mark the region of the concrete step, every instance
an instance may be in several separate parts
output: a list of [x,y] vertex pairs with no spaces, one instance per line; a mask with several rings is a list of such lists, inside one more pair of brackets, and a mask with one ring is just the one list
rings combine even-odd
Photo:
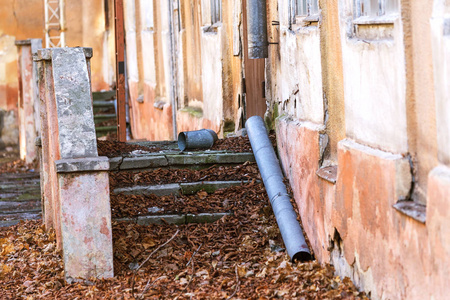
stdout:
[[34,199],[36,200],[24,201],[0,201],[0,212],[4,214],[10,214],[28,212],[40,212],[41,210],[41,203],[40,199]]
[[160,185],[140,185],[129,187],[116,188],[113,192],[117,194],[120,193],[128,195],[149,195],[151,194],[159,196],[172,195],[191,195],[203,190],[208,193],[212,193],[220,189],[228,188],[234,186],[239,186],[244,183],[246,183],[249,181],[202,181],[204,182],[181,183],[176,183]]
[[100,115],[95,115],[94,118],[94,123],[97,124],[106,121],[112,120],[116,120],[116,114],[102,114]]
[[16,213],[6,214],[0,213],[0,227],[4,227],[11,226],[18,224],[21,220],[32,220],[41,219],[41,213],[39,212],[23,212],[21,213]]
[[110,158],[110,170],[117,171],[122,170],[133,171],[131,170],[139,171],[160,168],[182,168],[201,169],[209,167],[212,165],[235,165],[242,164],[248,161],[253,162],[255,161],[253,153],[247,153],[207,152],[188,153],[184,152],[164,151],[157,153],[150,153],[142,155]]
[[115,111],[115,108],[114,101],[97,100],[99,101],[93,101],[93,109],[94,115],[107,111]]
[[229,212],[221,212],[217,213],[210,213],[188,214],[175,214],[157,215],[141,216],[133,218],[119,218],[114,221],[118,221],[134,223],[141,225],[157,224],[161,225],[168,224],[173,224],[178,225],[194,223],[212,223],[218,220],[220,220],[222,217],[233,214]]
[[109,133],[117,132],[117,126],[100,126],[95,128],[96,132],[96,136],[99,137],[107,135]]
[[112,90],[110,91],[106,91],[94,92],[92,93],[94,102],[95,101],[102,100],[108,100],[115,99],[116,95],[116,91]]

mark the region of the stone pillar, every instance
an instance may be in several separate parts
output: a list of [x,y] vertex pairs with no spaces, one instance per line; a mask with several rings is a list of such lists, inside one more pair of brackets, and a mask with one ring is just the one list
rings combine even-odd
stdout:
[[32,57],[37,54],[37,50],[42,48],[42,39],[28,39],[26,40],[20,40],[15,42],[18,49],[18,80],[19,84],[18,93],[19,136],[20,156],[27,163],[31,163],[35,159],[37,159],[37,152],[35,144],[36,137],[39,135],[39,103],[38,99],[39,95],[38,91],[37,74],[37,67]]
[[39,50],[36,60],[39,64],[39,79],[42,155],[42,166],[41,177],[43,181],[44,221],[47,228],[55,228],[58,246],[63,252],[66,278],[113,277],[113,262],[109,183],[109,162],[107,158],[98,156],[92,104],[92,97],[90,81],[90,64],[89,60],[92,56],[92,48],[50,48]]

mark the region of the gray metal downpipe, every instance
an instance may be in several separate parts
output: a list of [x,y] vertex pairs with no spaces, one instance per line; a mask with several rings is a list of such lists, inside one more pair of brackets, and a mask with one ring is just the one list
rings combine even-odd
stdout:
[[178,145],[180,150],[183,151],[188,149],[203,148],[210,148],[213,146],[214,142],[218,140],[217,133],[210,129],[202,129],[200,130],[194,131],[180,132],[178,136]]
[[288,254],[292,262],[296,260],[303,261],[311,260],[312,256],[307,245],[300,226],[297,220],[297,216],[293,209],[285,184],[283,182],[283,177],[279,163],[272,145],[270,141],[262,118],[258,116],[253,116],[247,120],[246,127],[256,161],[259,169],[273,210]]
[[267,28],[266,5],[266,0],[243,0],[247,2],[247,26],[248,48],[248,55],[250,59],[267,58],[268,56],[268,49]]

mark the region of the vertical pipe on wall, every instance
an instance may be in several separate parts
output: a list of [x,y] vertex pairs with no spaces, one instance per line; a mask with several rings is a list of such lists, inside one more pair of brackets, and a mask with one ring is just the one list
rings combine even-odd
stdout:
[[126,98],[125,87],[125,58],[124,47],[125,49],[124,40],[124,29],[123,0],[115,0],[114,3],[115,25],[115,41],[116,63],[116,88],[117,110],[117,117],[118,125],[117,129],[118,137],[118,141],[125,142],[126,140]]
[[247,31],[248,41],[248,55],[250,59],[267,58],[268,56],[267,28],[266,4],[266,0],[247,0],[247,19],[248,27]]
[[[177,77],[177,64],[176,39],[173,21],[174,20],[173,15],[174,11],[173,0],[169,0],[169,10],[168,8],[169,16],[169,26],[171,54],[169,60],[170,68],[172,83],[170,86],[171,101],[172,111],[173,133],[173,140],[177,140],[177,122],[176,118],[177,114],[177,88],[178,84]],[[179,6],[178,8],[178,14],[179,12]]]

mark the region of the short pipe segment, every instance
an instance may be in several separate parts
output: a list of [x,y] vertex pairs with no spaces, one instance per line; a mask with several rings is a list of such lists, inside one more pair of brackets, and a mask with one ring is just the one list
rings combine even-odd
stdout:
[[192,131],[180,132],[178,136],[178,146],[181,151],[192,149],[207,149],[212,147],[215,142],[218,138],[217,134],[213,130],[207,129],[200,129],[202,130]]

